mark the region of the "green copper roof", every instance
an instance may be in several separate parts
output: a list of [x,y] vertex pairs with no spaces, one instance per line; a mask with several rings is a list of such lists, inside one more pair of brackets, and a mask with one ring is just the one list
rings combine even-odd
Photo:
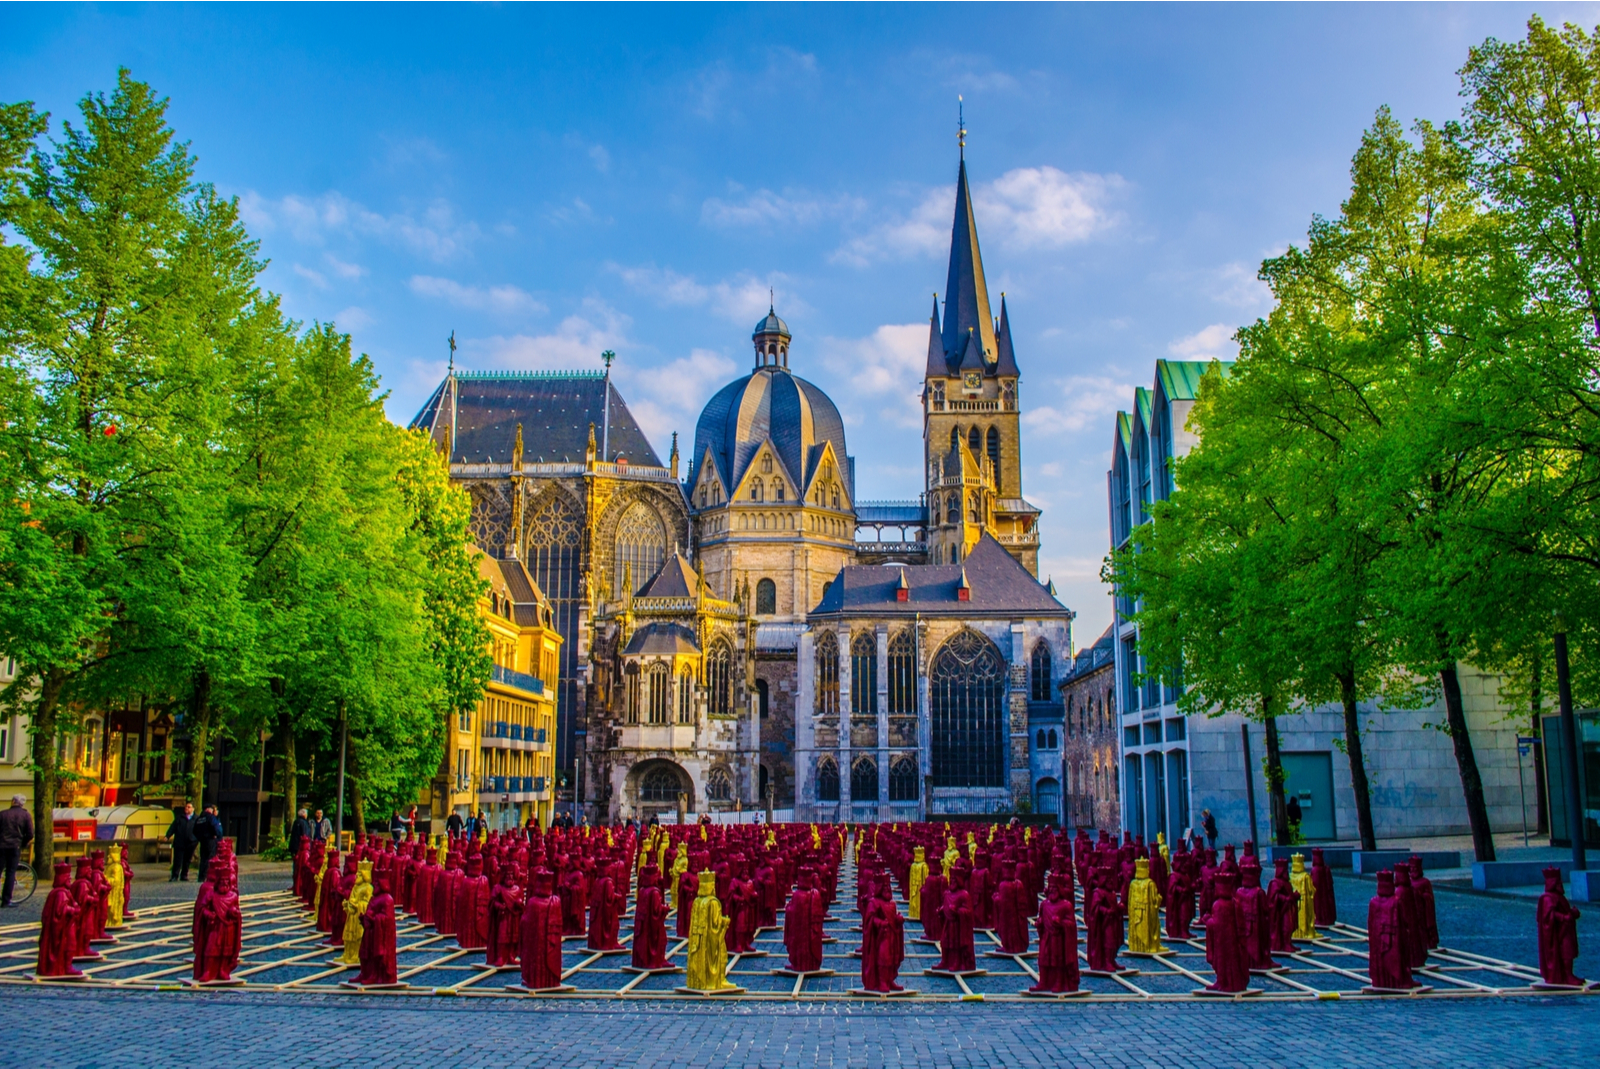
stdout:
[[[1162,359],[1156,362],[1156,380],[1168,401],[1196,400],[1200,382],[1206,372],[1212,365],[1213,361],[1179,361]],[[1232,361],[1217,361],[1225,378],[1232,365]]]

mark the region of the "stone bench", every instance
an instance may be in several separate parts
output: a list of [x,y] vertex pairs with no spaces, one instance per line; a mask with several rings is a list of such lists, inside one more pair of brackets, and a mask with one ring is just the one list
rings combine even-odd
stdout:
[[1264,846],[1258,851],[1264,867],[1270,867],[1277,858],[1291,859],[1295,853],[1303,855],[1308,870],[1311,864],[1313,847],[1323,850],[1325,864],[1331,869],[1348,869],[1352,867],[1352,854],[1356,851],[1354,847],[1322,846],[1313,843],[1290,847]]
[[1548,867],[1559,867],[1564,882],[1568,879],[1572,870],[1572,863],[1569,859],[1562,861],[1542,861],[1534,860],[1487,862],[1474,862],[1472,866],[1472,880],[1474,889],[1480,891],[1508,887],[1542,886],[1544,882],[1543,870]]
[[1356,850],[1352,852],[1352,869],[1356,874],[1371,875],[1383,869],[1391,869],[1397,864],[1405,862],[1414,854],[1421,857],[1425,874],[1434,870],[1462,868],[1460,851],[1420,851],[1387,849],[1374,851]]

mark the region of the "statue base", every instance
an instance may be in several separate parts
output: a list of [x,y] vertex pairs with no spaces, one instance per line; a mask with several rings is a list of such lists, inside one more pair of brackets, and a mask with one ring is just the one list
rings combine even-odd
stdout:
[[1030,989],[1025,989],[1019,994],[1026,998],[1049,999],[1067,999],[1087,997],[1093,993],[1088,990],[1082,989],[1066,992],[1035,991]]
[[1264,993],[1261,989],[1247,988],[1241,991],[1233,992],[1216,991],[1209,988],[1202,988],[1192,992],[1193,997],[1220,999],[1233,999],[1259,996]]
[[732,986],[715,990],[699,989],[686,986],[680,986],[673,989],[679,994],[706,997],[721,997],[739,995],[746,993],[744,987]]
[[927,976],[933,976],[953,979],[987,975],[987,970],[983,969],[959,970],[950,970],[935,968],[925,968],[922,973]]
[[849,990],[849,995],[853,997],[885,999],[893,998],[916,997],[923,993],[917,990],[902,988],[897,990],[885,991],[877,991],[861,988]]
[[363,984],[356,981],[342,981],[339,986],[346,989],[363,992],[372,991],[388,991],[409,989],[410,985],[404,982],[373,984]]
[[514,994],[526,996],[538,996],[561,995],[573,993],[577,990],[574,985],[562,984],[551,987],[539,988],[530,988],[517,984],[511,984],[504,987],[504,991]]
[[1032,958],[1037,957],[1037,951],[1027,951],[1016,953],[1008,952],[1001,949],[997,950],[988,950],[984,952],[984,957],[1013,959],[1022,958]]
[[792,978],[805,978],[826,977],[835,975],[835,971],[831,969],[798,970],[786,967],[769,970],[771,975],[782,976]]
[[42,976],[32,973],[27,973],[26,978],[34,982],[63,983],[78,983],[90,981],[90,977],[83,973],[67,974],[52,976]]
[[1134,976],[1139,975],[1139,970],[1132,968],[1121,968],[1114,970],[1099,970],[1086,968],[1081,970],[1082,975],[1104,978],[1111,978],[1119,976]]
[[1385,996],[1409,996],[1429,993],[1433,990],[1432,986],[1419,984],[1411,988],[1403,989],[1388,988],[1369,985],[1361,988],[1362,994]]
[[241,987],[247,982],[243,979],[230,978],[225,980],[197,981],[188,978],[182,982],[185,987],[200,989]]
[[1600,982],[1595,981],[1587,982],[1580,981],[1576,984],[1554,984],[1541,981],[1529,985],[1530,989],[1537,991],[1550,992],[1581,992],[1591,990],[1600,989]]
[[660,967],[648,968],[639,967],[628,964],[620,967],[623,972],[638,975],[664,975],[680,973],[684,971],[682,967],[669,965]]
[[1127,956],[1139,958],[1158,958],[1177,953],[1176,951],[1171,948],[1162,947],[1161,949],[1152,951],[1138,951],[1128,950],[1124,952]]

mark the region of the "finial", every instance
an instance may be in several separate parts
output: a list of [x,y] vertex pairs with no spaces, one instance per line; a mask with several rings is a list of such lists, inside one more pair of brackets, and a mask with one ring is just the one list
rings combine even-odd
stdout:
[[453,329],[448,340],[449,354],[449,373],[453,375],[454,359],[454,355],[457,347]]
[[608,372],[617,355],[611,350],[606,350],[601,354],[603,362]]
[[964,160],[964,154],[965,138],[967,131],[964,122],[964,97],[958,94],[958,146],[960,150],[962,160]]
[[774,287],[769,286],[769,314],[775,314],[775,292]]

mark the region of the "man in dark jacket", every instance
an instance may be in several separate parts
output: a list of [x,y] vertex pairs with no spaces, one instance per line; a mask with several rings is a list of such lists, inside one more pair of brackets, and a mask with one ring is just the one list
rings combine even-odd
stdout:
[[205,881],[209,864],[214,857],[224,833],[215,806],[207,806],[193,824],[194,836],[198,843],[200,852],[199,879]]
[[197,843],[195,832],[196,819],[192,803],[185,803],[182,811],[174,811],[174,818],[165,835],[171,841],[173,856],[170,881],[187,881],[188,869],[193,857]]
[[0,890],[0,908],[10,908],[14,888],[15,872],[23,851],[34,836],[34,824],[26,806],[26,799],[21,795],[13,795],[10,808],[0,813],[0,866],[3,870],[3,886]]
[[301,808],[292,824],[288,841],[289,850],[291,858],[297,858],[301,843],[312,836],[312,828],[307,809]]

